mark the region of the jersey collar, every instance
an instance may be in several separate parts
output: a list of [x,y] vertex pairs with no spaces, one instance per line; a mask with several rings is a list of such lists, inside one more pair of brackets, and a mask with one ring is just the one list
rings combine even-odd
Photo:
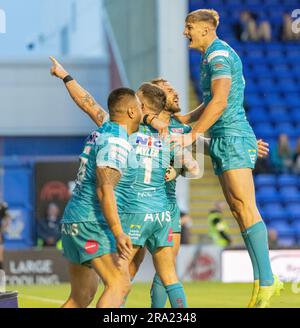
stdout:
[[217,36],[210,44],[207,48],[204,54],[205,57],[208,53],[209,53],[210,49],[217,40],[219,40],[219,39]]

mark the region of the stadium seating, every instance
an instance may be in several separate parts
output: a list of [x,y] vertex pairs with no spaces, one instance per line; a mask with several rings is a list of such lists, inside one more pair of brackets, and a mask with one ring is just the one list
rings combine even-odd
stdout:
[[[237,51],[243,62],[246,83],[245,98],[245,107],[247,111],[247,116],[258,138],[263,138],[269,142],[271,148],[275,147],[279,133],[285,133],[289,136],[291,147],[295,147],[297,140],[300,136],[300,80],[299,76],[300,68],[300,44],[295,42],[279,42],[283,13],[290,12],[299,5],[299,0],[215,0],[212,5],[210,0],[190,0],[190,10],[212,7],[219,11],[221,18],[219,33],[220,37],[226,41]],[[258,206],[268,225],[278,231],[280,244],[288,247],[300,242],[300,177],[292,174],[258,174],[255,179]],[[238,23],[240,12],[247,9],[270,21],[272,29],[272,41],[268,43],[262,42],[241,42],[237,40],[234,27]],[[190,57],[191,77],[200,100],[202,97],[200,82],[200,55],[191,50]]]

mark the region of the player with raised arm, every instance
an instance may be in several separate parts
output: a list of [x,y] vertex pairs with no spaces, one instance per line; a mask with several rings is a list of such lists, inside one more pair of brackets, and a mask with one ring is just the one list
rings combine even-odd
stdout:
[[215,10],[202,9],[189,13],[186,19],[184,34],[189,40],[189,47],[198,50],[202,53],[202,67],[201,76],[204,102],[192,116],[197,117],[196,122],[190,134],[185,138],[173,136],[172,140],[183,146],[188,145],[196,140],[198,135],[208,131],[211,135],[210,152],[215,172],[218,176],[226,199],[234,216],[238,223],[252,262],[255,283],[252,296],[248,307],[268,307],[273,295],[278,294],[283,287],[277,276],[273,275],[269,257],[267,230],[256,205],[254,184],[252,170],[255,166],[258,152],[256,138],[252,129],[246,118],[243,105],[245,82],[243,75],[241,60],[234,50],[225,42],[219,39],[216,32],[219,22],[219,15]]
[[[151,81],[151,83],[156,85],[164,91],[167,97],[167,107],[159,114],[158,118],[169,125],[169,132],[172,134],[185,134],[190,132],[192,128],[189,125],[180,123],[177,118],[181,110],[179,102],[179,95],[173,86],[166,80],[162,78],[158,78]],[[174,261],[176,264],[176,258],[178,254],[180,246],[181,233],[180,210],[177,203],[176,194],[176,176],[169,174],[167,176],[167,193],[169,206],[169,210],[171,214],[173,238],[174,244],[173,249],[174,257]],[[162,308],[165,306],[167,299],[167,294],[165,288],[158,275],[159,274],[155,274],[151,289],[151,304],[153,308]],[[268,145],[262,140],[257,140],[259,157],[263,157],[268,155]],[[204,154],[209,156],[209,149],[210,139],[202,137]],[[135,265],[137,268],[142,261],[143,259],[142,254],[135,259]],[[194,120],[199,117],[199,113],[197,109],[191,113],[186,115],[193,115]]]
[[[120,190],[119,184],[122,176],[127,170],[133,173],[126,177],[132,184],[135,180],[135,171],[128,168],[136,158],[128,139],[130,135],[138,130],[141,117],[141,104],[133,90],[126,88],[121,88],[113,91],[109,96],[108,103],[110,120],[105,123],[90,136],[84,148],[75,189],[71,198],[66,207],[62,221],[62,240],[64,255],[70,261],[69,265],[71,288],[71,294],[63,307],[87,307],[93,298],[98,286],[98,281],[95,277],[94,271],[101,277],[105,287],[96,307],[119,307],[130,290],[130,277],[128,268],[132,247],[130,239],[123,231],[118,212],[118,206],[124,203],[124,195]],[[90,270],[90,265],[94,270]]]
[[[96,124],[99,128],[108,118],[108,115],[101,105],[97,103],[93,96],[80,85],[75,79],[71,77],[66,69],[52,56],[50,58],[52,65],[50,70],[50,74],[62,80],[71,97],[81,110],[83,110]],[[151,126],[158,130],[161,136],[166,136],[168,133],[168,125],[157,119],[158,116],[148,115],[148,122],[151,122]],[[143,122],[144,115],[142,112],[141,122]]]

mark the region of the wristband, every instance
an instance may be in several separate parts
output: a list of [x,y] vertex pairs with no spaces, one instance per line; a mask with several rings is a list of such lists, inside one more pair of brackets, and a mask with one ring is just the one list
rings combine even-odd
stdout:
[[151,124],[152,123],[154,119],[158,117],[157,115],[154,115],[150,121],[149,124],[150,126]]
[[144,115],[143,120],[143,122],[146,126],[147,124],[147,120],[149,116],[149,114],[145,114],[147,115]]
[[117,224],[113,226],[112,225],[111,230],[112,232],[115,237],[116,237],[124,232],[123,231],[123,230],[120,224]]
[[63,80],[63,81],[65,84],[69,82],[75,80],[69,75],[67,75]]

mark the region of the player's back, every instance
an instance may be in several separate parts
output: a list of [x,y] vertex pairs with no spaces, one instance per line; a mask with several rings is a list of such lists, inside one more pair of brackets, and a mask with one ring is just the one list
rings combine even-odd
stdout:
[[[138,132],[130,136],[130,143],[135,149],[138,167],[136,169],[136,176],[135,183],[131,186],[130,190],[126,190],[127,194],[127,203],[125,211],[127,213],[158,213],[166,210],[168,203],[168,198],[166,193],[165,176],[166,170],[169,166],[171,157],[169,145],[165,144],[159,137],[158,132],[152,128],[142,124]],[[130,173],[130,169],[123,177]]]
[[[127,170],[129,159],[135,158],[132,153],[132,147],[129,145],[127,132],[119,125],[113,122],[108,121],[101,127],[87,138],[83,152],[80,157],[81,162],[74,191],[72,196],[65,210],[63,222],[68,222],[97,221],[105,222],[96,192],[96,169],[97,165],[105,166],[116,169],[122,174]],[[122,203],[122,191],[120,194],[118,184],[115,189],[115,193],[117,200],[117,204]],[[127,179],[128,183],[134,182],[134,171],[133,174],[128,174]]]
[[227,108],[210,130],[212,137],[225,136],[253,136],[253,131],[246,117],[244,107],[244,98],[245,80],[243,74],[243,68],[241,60],[237,53],[225,42],[217,38],[212,43],[207,49],[203,56],[202,65],[201,77],[203,93],[203,100],[206,105],[211,101],[212,97],[211,83],[214,80],[222,78],[231,78],[231,87],[228,99],[227,100]]

